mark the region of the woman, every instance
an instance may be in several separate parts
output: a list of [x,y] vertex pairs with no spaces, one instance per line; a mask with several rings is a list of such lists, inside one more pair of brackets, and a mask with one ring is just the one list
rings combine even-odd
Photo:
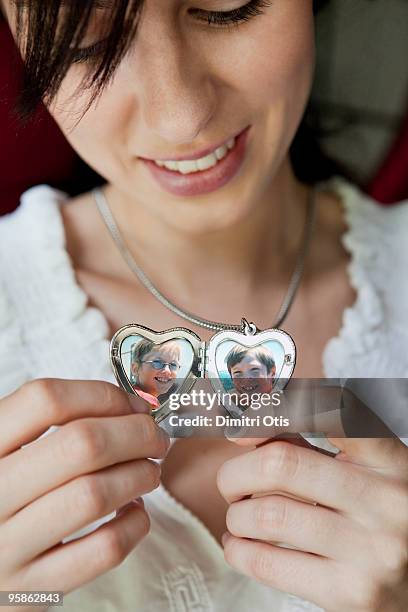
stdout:
[[[20,210],[0,223],[2,394],[0,417],[0,540],[7,551],[0,563],[0,588],[64,590],[66,610],[293,610],[322,608],[331,611],[406,610],[408,449],[399,439],[329,439],[340,451],[336,457],[284,441],[267,441],[257,448],[248,440],[240,446],[225,440],[178,440],[171,446],[138,401],[131,401],[113,385],[107,356],[109,339],[119,326],[134,321],[158,330],[185,325],[185,321],[163,306],[135,280],[108,233],[90,192],[68,202],[65,196],[41,185],[24,194]],[[190,2],[152,0],[127,2],[42,2],[17,3],[29,41],[24,52],[28,77],[21,108],[27,113],[41,96],[76,151],[108,181],[103,193],[134,258],[165,295],[187,310],[216,321],[239,322],[244,312],[262,328],[270,326],[287,288],[303,232],[310,187],[296,179],[288,152],[309,96],[314,64],[313,10],[311,0]],[[344,181],[332,181],[318,195],[314,237],[300,291],[284,325],[298,343],[297,377],[346,377],[407,376],[407,292],[400,279],[405,271],[408,204],[385,212]],[[119,517],[80,540],[61,546],[61,538],[120,507]],[[16,36],[15,2],[1,0],[2,9]],[[51,425],[61,425],[58,431],[21,450]],[[211,335],[195,325],[188,325],[205,340]],[[129,501],[153,490],[142,503]],[[272,545],[282,541],[289,549]]]

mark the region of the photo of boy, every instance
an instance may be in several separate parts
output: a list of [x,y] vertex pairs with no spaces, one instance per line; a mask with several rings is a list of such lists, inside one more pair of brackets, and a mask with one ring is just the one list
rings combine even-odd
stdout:
[[229,352],[226,356],[226,365],[234,387],[231,392],[237,394],[242,398],[242,396],[249,397],[255,394],[270,394],[272,391],[276,369],[275,359],[270,349],[262,346],[247,348],[237,344]]

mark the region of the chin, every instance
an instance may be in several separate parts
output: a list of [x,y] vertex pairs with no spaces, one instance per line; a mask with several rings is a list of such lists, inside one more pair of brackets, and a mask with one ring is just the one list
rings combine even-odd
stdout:
[[253,213],[256,207],[254,194],[250,197],[242,193],[242,189],[235,189],[227,194],[221,189],[196,200],[184,201],[166,202],[160,212],[160,218],[170,226],[175,227],[192,236],[231,229],[243,222]]

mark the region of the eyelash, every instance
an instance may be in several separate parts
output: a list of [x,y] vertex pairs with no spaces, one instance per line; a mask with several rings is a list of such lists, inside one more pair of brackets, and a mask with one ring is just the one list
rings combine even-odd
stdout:
[[199,20],[206,21],[209,25],[224,26],[235,26],[247,21],[256,16],[263,14],[265,8],[266,8],[271,4],[271,0],[250,0],[248,3],[241,7],[228,11],[221,12],[215,11],[206,11],[199,9],[192,9],[191,14],[197,15]]
[[[248,21],[254,17],[264,13],[264,9],[270,6],[272,0],[250,0],[248,3],[239,8],[228,11],[207,11],[199,9],[192,9],[191,14],[201,21],[205,21],[211,26],[226,28],[235,27],[243,23]],[[96,59],[105,51],[105,41],[100,41],[92,45],[82,49],[78,49],[75,51],[72,59],[73,63],[82,63],[91,61]]]
[[94,44],[82,49],[81,48],[74,51],[72,58],[72,63],[82,63],[89,62],[96,59],[103,54],[106,48],[105,45],[107,43],[103,40]]

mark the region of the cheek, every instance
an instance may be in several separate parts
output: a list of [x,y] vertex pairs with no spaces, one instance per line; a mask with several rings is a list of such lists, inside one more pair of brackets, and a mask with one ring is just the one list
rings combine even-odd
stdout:
[[138,372],[138,378],[140,382],[141,383],[145,382],[148,378],[147,373],[145,367],[141,367]]
[[119,89],[108,86],[103,92],[100,99],[92,104],[87,112],[85,112],[89,99],[88,93],[75,94],[81,84],[81,78],[84,73],[73,67],[69,72],[62,85],[55,100],[49,108],[49,111],[72,146],[85,161],[98,172],[109,180],[113,178],[112,173],[120,161],[126,148],[126,131],[131,115],[134,111],[134,100],[130,92],[126,95],[126,88],[122,87],[120,96],[117,95]]
[[257,160],[263,160],[259,170],[257,185],[260,189],[266,188],[272,175],[282,162],[287,153],[300,123],[310,94],[313,78],[315,59],[314,24],[310,3],[302,0],[303,5],[299,7],[299,3],[288,0],[288,7],[296,5],[299,9],[296,14],[288,9],[285,18],[274,24],[272,18],[260,31],[260,39],[246,62],[246,69],[242,68],[244,79],[247,106],[251,108],[251,114],[255,123],[259,124],[258,137]]
[[296,121],[302,112],[310,92],[314,68],[315,53],[314,30],[314,21],[310,2],[305,1],[288,0],[281,5],[277,2],[276,11],[271,10],[267,19],[260,20],[256,32],[256,37],[242,41],[241,51],[237,54],[234,70],[234,78],[235,86],[246,99],[247,104],[254,114],[274,114],[285,113],[285,120]]

